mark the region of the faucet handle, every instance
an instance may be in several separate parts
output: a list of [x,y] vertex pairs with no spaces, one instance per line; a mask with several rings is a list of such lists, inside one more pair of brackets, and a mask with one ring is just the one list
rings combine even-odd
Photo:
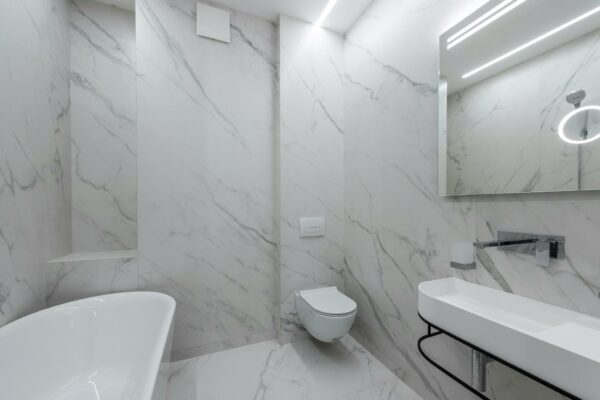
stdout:
[[538,240],[535,244],[535,263],[539,266],[548,268],[550,265],[551,252],[551,248],[555,248],[557,244],[547,240]]

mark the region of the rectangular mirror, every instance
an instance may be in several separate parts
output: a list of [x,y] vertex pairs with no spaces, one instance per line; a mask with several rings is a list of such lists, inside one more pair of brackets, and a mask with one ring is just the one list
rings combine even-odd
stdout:
[[492,0],[442,35],[439,44],[439,194],[451,196],[486,194],[600,190],[600,139],[600,107],[600,0]]

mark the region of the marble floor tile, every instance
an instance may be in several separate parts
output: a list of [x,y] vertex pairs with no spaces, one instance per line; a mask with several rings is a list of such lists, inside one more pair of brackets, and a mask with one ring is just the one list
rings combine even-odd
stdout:
[[296,400],[347,400],[370,399],[418,400],[419,397],[351,337],[347,336],[339,342],[329,345],[306,339],[283,345],[272,340],[173,363],[169,386],[169,400],[206,400],[219,399],[242,400],[273,400],[277,399]]
[[348,395],[344,395],[340,397],[335,398],[335,400],[423,400],[418,395],[409,388],[406,384],[396,377],[395,377],[371,386],[367,388]]

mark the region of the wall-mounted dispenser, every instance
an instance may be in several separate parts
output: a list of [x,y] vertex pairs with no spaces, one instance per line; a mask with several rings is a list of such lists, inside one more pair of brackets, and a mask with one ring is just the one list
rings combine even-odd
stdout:
[[468,241],[461,241],[452,243],[451,252],[451,267],[462,270],[469,270],[473,269],[477,266],[474,261],[474,251],[473,244]]

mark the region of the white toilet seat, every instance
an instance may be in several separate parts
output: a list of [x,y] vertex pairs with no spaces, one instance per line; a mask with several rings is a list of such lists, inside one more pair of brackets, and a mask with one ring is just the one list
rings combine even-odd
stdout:
[[299,297],[315,312],[323,316],[340,317],[351,315],[356,311],[357,305],[354,301],[342,293],[338,291],[337,287],[329,287],[325,288],[313,289],[299,292]]

